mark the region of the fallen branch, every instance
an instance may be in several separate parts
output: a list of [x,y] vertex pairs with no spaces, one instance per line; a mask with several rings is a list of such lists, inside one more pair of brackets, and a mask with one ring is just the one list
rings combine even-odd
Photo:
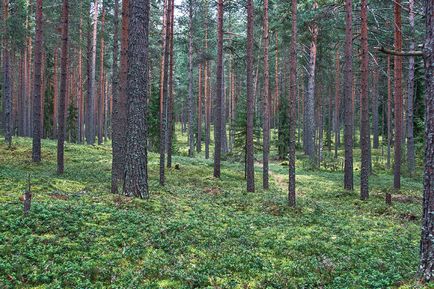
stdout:
[[385,54],[387,54],[397,56],[423,56],[423,52],[421,51],[398,51],[392,50],[382,47],[375,47],[373,48]]

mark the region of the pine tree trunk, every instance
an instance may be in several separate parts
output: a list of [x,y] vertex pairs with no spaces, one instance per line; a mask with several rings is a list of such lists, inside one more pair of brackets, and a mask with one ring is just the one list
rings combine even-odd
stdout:
[[149,18],[149,0],[129,0],[128,48],[128,84],[127,88],[128,104],[128,112],[126,144],[125,169],[124,194],[128,196],[134,196],[147,199],[149,195],[147,177],[148,177],[147,166],[147,125],[146,121],[148,90],[148,50]]
[[297,0],[292,0],[292,28],[290,50],[290,59],[291,63],[290,70],[290,80],[289,103],[289,174],[288,197],[288,202],[291,207],[295,207],[296,205],[295,177],[296,171],[295,165],[296,155],[295,156],[296,150],[295,132],[296,124],[296,105],[297,83],[297,49],[296,51],[297,43]]
[[163,71],[160,75],[163,77],[161,82],[162,86],[160,104],[160,168],[159,181],[161,186],[165,186],[165,155],[166,151],[167,119],[167,110],[168,88],[168,74],[169,60],[168,62],[169,54],[169,43],[170,39],[169,35],[168,30],[170,26],[171,18],[171,6],[168,0],[166,4],[166,8],[164,11],[165,28],[163,34],[164,39],[163,44],[164,45],[163,49],[162,62],[163,66],[162,67]]
[[202,64],[199,64],[198,73],[198,100],[197,107],[198,105],[197,118],[197,136],[196,149],[199,154],[201,151],[202,125]]
[[[415,170],[415,151],[413,126],[413,111],[415,84],[415,61],[414,56],[409,57],[408,85],[407,94],[408,92],[407,107],[407,160],[408,170],[412,175]],[[415,32],[414,13],[414,0],[409,0],[409,11],[410,33],[410,51],[413,51],[415,49],[414,36]]]
[[[402,131],[403,126],[402,123],[402,108],[403,104],[402,89],[402,56],[394,56],[394,98],[395,131],[394,154],[394,189],[400,189],[401,160]],[[394,46],[396,51],[400,52],[402,48],[401,14],[401,0],[394,0],[394,13],[395,17],[394,34],[395,44]]]
[[378,66],[376,57],[374,57],[375,64],[373,73],[372,94],[372,112],[373,134],[373,147],[374,149],[378,149],[379,145],[379,122],[378,103],[379,93],[378,93],[379,71],[379,66]]
[[89,75],[89,82],[87,107],[88,115],[86,126],[87,144],[92,145],[95,143],[95,94],[96,90],[95,86],[96,78],[95,80],[96,70],[96,51],[97,33],[98,11],[98,0],[95,0],[93,7],[94,8],[93,17],[93,29],[91,41],[90,45],[90,52],[88,65],[89,65],[88,71]]
[[254,169],[254,138],[253,140],[254,132],[254,105],[255,103],[253,87],[253,41],[254,19],[254,11],[253,0],[247,0],[247,38],[246,62],[247,64],[246,77],[247,105],[247,113],[246,136],[246,168],[247,190],[249,192],[255,192]]
[[[308,74],[308,82],[307,93],[305,103],[306,122],[305,129],[306,127],[305,135],[305,149],[306,153],[312,161],[315,157],[315,144],[314,142],[315,134],[315,73],[316,65],[317,47],[318,27],[316,23],[314,23],[309,26],[309,28],[311,35],[311,42],[309,55]],[[317,1],[316,3],[315,1],[313,9],[317,9],[318,7]]]
[[360,104],[361,108],[361,128],[360,130],[361,138],[361,189],[360,196],[363,201],[369,198],[369,191],[368,180],[370,172],[369,163],[369,144],[370,140],[369,125],[368,82],[368,70],[369,58],[368,44],[367,9],[367,0],[362,0],[361,5],[361,80],[361,100]]
[[345,53],[344,96],[345,118],[344,132],[345,152],[344,175],[344,188],[348,190],[353,190],[353,115],[353,110],[352,91],[353,89],[352,55],[352,0],[345,0],[346,22],[345,45]]
[[[9,45],[9,41],[7,36],[7,28],[4,28],[5,35],[3,41],[3,94],[4,128],[5,142],[10,149],[12,143],[12,106],[12,90],[11,86],[10,65]],[[3,7],[3,18],[5,27],[7,27],[6,22],[8,18],[9,6],[9,0],[4,0]]]
[[392,132],[392,102],[391,81],[391,74],[390,59],[390,55],[388,55],[387,58],[387,92],[388,90],[387,97],[387,158],[386,169],[390,169],[391,152]]
[[122,173],[123,171],[121,166],[122,160],[121,162],[123,148],[119,146],[119,140],[121,137],[121,133],[118,128],[121,127],[120,110],[119,76],[118,59],[119,49],[118,42],[118,38],[119,0],[114,0],[114,19],[113,52],[112,77],[112,168],[111,191],[113,193],[118,193],[118,184],[122,178]]
[[221,155],[222,145],[222,115],[223,87],[223,0],[219,0],[217,5],[218,9],[217,34],[217,53],[216,86],[215,111],[215,124],[214,128],[215,132],[215,141],[214,164],[214,177],[220,178]]
[[264,0],[264,7],[263,30],[263,38],[264,60],[263,67],[264,71],[263,104],[263,188],[268,190],[269,186],[269,166],[270,126],[270,119],[269,112],[270,114],[269,103],[269,64],[268,59],[269,43],[269,39],[268,6],[268,0]]
[[98,134],[97,132],[98,139],[98,143],[100,146],[103,142],[104,119],[104,108],[105,104],[104,99],[105,101],[104,84],[104,33],[105,11],[105,7],[103,4],[102,9],[101,25],[100,38],[100,58],[99,85],[98,102],[97,100],[98,106],[98,114],[97,112],[98,120]]
[[433,49],[434,45],[434,16],[433,14],[434,4],[432,0],[426,0],[425,14],[426,28],[426,33],[424,49],[425,79],[425,137],[426,141],[425,154],[424,188],[422,232],[420,247],[420,273],[426,282],[434,281],[434,53]]
[[129,13],[129,0],[122,0],[121,43],[120,64],[118,88],[113,87],[113,100],[112,131],[113,160],[112,167],[112,184],[111,189],[112,193],[118,193],[118,186],[124,182],[125,165],[126,143],[127,115],[128,108],[127,105],[127,88],[128,84],[127,80],[128,68],[128,35]]
[[42,82],[41,69],[42,47],[42,0],[36,0],[36,12],[35,45],[35,59],[34,57],[35,65],[34,63],[35,75],[33,81],[33,132],[32,155],[32,161],[37,162],[41,162],[41,86]]
[[84,107],[83,86],[83,71],[82,64],[83,60],[82,55],[82,42],[83,34],[82,30],[83,24],[82,15],[81,10],[82,12],[82,1],[80,1],[80,13],[79,36],[79,40],[78,63],[78,120],[77,118],[78,126],[78,139],[79,143],[83,143],[84,139]]
[[340,60],[339,49],[337,49],[336,52],[336,66],[335,87],[335,149],[334,158],[337,159],[338,155],[338,151],[340,143],[340,132],[341,128],[340,123]]
[[[205,73],[204,78],[205,108],[205,158],[209,160],[210,131],[210,121],[211,123],[210,112],[211,102],[209,90],[209,69],[210,63],[208,60],[205,62],[205,66],[204,73]],[[205,16],[205,52],[208,53],[208,3],[206,0],[205,7],[206,11]]]
[[63,0],[62,13],[62,36],[61,59],[61,75],[60,84],[59,107],[59,123],[58,132],[57,155],[57,174],[63,174],[64,170],[64,152],[65,130],[65,109],[66,111],[65,103],[67,91],[67,78],[68,44],[68,27],[69,21],[68,17],[69,9],[69,5],[68,0]]
[[189,151],[188,153],[189,157],[193,157],[194,151],[194,123],[193,125],[194,118],[193,113],[194,115],[193,104],[193,38],[193,9],[192,4],[193,6],[192,0],[189,0],[189,38],[188,61],[188,77],[189,81],[188,88],[188,128],[189,134],[188,138],[189,146]]
[[174,62],[173,57],[174,53],[173,52],[174,42],[173,38],[174,26],[174,11],[175,7],[174,4],[174,0],[170,0],[171,10],[171,18],[169,30],[170,35],[169,36],[169,45],[170,49],[169,54],[170,58],[169,69],[169,85],[168,83],[169,89],[169,100],[168,111],[167,115],[168,119],[168,123],[167,127],[168,131],[167,136],[167,167],[170,168],[172,167],[173,140],[174,128],[175,123],[174,114],[174,103],[173,84]]

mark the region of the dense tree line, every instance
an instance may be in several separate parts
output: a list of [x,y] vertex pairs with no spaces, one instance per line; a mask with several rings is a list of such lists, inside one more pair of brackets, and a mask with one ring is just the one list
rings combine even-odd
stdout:
[[[372,150],[380,150],[388,169],[393,167],[394,181],[390,185],[397,192],[401,186],[401,174],[414,175],[424,154],[424,193],[420,272],[425,280],[433,280],[434,255],[433,122],[434,113],[433,70],[433,1],[364,1],[253,1],[161,0],[123,0],[120,7],[118,0],[87,0],[37,1],[3,0],[2,5],[1,37],[2,85],[2,129],[6,144],[11,148],[15,136],[33,137],[32,162],[42,162],[42,138],[52,138],[58,141],[58,174],[64,173],[64,141],[100,145],[110,140],[113,150],[112,175],[112,192],[143,198],[149,198],[147,163],[148,150],[160,153],[159,184],[164,187],[166,168],[172,167],[172,154],[181,153],[176,141],[175,126],[180,125],[188,140],[188,157],[203,153],[206,159],[213,153],[214,177],[220,179],[223,160],[244,162],[247,192],[256,191],[255,168],[262,167],[262,188],[269,189],[269,162],[275,156],[288,161],[288,205],[296,207],[296,162],[297,148],[308,157],[313,170],[333,163],[343,167],[342,183],[345,190],[354,190],[354,170],[360,170],[360,199],[369,199],[369,177],[373,172]],[[354,160],[354,149],[360,146],[360,169]],[[386,193],[385,202],[391,204],[391,193]]]

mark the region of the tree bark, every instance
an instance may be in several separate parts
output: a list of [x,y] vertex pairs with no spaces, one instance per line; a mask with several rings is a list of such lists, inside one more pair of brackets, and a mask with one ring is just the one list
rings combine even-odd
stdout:
[[175,7],[174,4],[174,0],[171,0],[171,19],[169,31],[170,32],[169,41],[169,45],[170,49],[169,53],[170,58],[169,69],[169,98],[168,103],[169,101],[168,112],[168,129],[167,138],[168,136],[167,145],[167,167],[170,168],[172,167],[173,139],[175,121],[174,116],[174,103],[173,84],[174,62],[173,57],[174,53],[173,52],[174,43],[173,39],[174,25],[174,11]]
[[99,81],[98,106],[98,130],[97,134],[98,138],[98,143],[100,146],[103,142],[104,118],[105,97],[104,74],[104,52],[105,54],[104,45],[104,35],[105,13],[105,7],[103,3],[102,8],[101,26],[100,35],[100,62]]
[[353,115],[352,92],[353,84],[352,79],[353,75],[352,68],[352,0],[346,0],[345,3],[346,18],[345,41],[345,54],[344,97],[345,118],[344,133],[345,152],[344,173],[344,188],[348,190],[353,190]]
[[373,147],[374,149],[378,149],[379,145],[379,123],[378,102],[379,95],[378,91],[379,71],[379,67],[377,63],[376,57],[374,57],[375,63],[373,74],[372,93],[372,111],[373,133]]
[[254,169],[254,138],[253,140],[254,132],[254,106],[255,102],[253,88],[253,45],[254,15],[254,11],[253,0],[247,0],[247,38],[246,62],[247,64],[246,77],[247,105],[247,112],[246,135],[246,168],[247,190],[249,192],[255,192]]
[[188,61],[188,77],[189,81],[188,90],[188,128],[189,134],[188,138],[189,146],[189,151],[188,153],[189,157],[193,157],[194,151],[194,127],[193,120],[194,122],[193,97],[193,40],[193,9],[192,4],[193,6],[192,0],[189,0],[189,38]]
[[[308,78],[307,96],[305,101],[306,119],[306,136],[305,151],[312,161],[315,157],[315,144],[314,142],[315,134],[315,73],[316,65],[317,47],[318,27],[316,23],[309,24],[309,28],[311,35],[311,40],[309,60],[308,73],[309,73]],[[314,3],[313,9],[317,9],[318,5],[316,1]]]
[[[408,83],[407,94],[408,92],[407,107],[407,160],[408,170],[412,175],[415,170],[415,146],[414,142],[413,121],[413,107],[414,101],[415,79],[415,57],[410,55],[409,60]],[[409,0],[409,11],[410,33],[410,50],[414,50],[415,46],[414,39],[415,30],[414,15],[414,0]]]
[[162,64],[163,62],[163,71],[161,74],[163,78],[161,83],[162,85],[162,93],[160,103],[160,165],[159,182],[161,186],[165,186],[165,155],[166,151],[167,119],[167,110],[168,88],[168,74],[169,60],[168,62],[169,54],[169,43],[170,39],[169,35],[168,30],[170,26],[171,18],[171,6],[168,0],[167,3],[166,10],[164,11],[165,15],[165,30],[163,34],[164,38],[163,45],[164,45],[162,58],[163,57]]
[[32,154],[32,162],[41,162],[41,123],[42,119],[41,110],[41,86],[42,82],[41,69],[42,47],[42,23],[43,19],[42,10],[42,0],[36,0],[36,16],[35,39],[34,66],[34,72],[33,107],[33,131]]
[[201,151],[202,143],[201,145],[202,133],[202,64],[199,64],[198,73],[198,101],[197,105],[198,109],[197,114],[197,136],[196,149],[199,154]]
[[263,31],[263,40],[264,58],[263,69],[264,73],[263,100],[263,187],[265,190],[269,188],[269,164],[270,128],[269,89],[269,63],[268,59],[269,45],[269,41],[268,4],[268,0],[264,0],[264,8]]
[[95,0],[93,7],[94,8],[93,17],[93,29],[91,41],[90,45],[90,60],[88,64],[89,82],[87,108],[88,114],[87,112],[86,132],[87,144],[92,145],[95,143],[95,94],[96,88],[95,90],[96,60],[96,51],[97,33],[98,11],[98,0]]
[[128,104],[128,111],[125,164],[125,177],[123,190],[125,195],[146,198],[149,196],[147,179],[148,175],[147,168],[147,124],[146,119],[148,91],[148,50],[149,18],[149,0],[129,0],[129,7],[128,40],[128,84],[127,88]]
[[425,10],[426,32],[424,50],[425,78],[425,85],[426,89],[425,94],[425,137],[426,141],[425,154],[424,188],[423,207],[423,216],[420,249],[420,273],[424,281],[429,282],[434,280],[434,70],[434,16],[433,12],[434,1],[430,0],[426,0],[425,5]]
[[5,138],[5,142],[10,149],[12,142],[12,94],[11,83],[10,68],[9,47],[9,43],[7,27],[9,4],[9,0],[4,0],[3,7],[3,19],[5,27],[4,29],[3,50],[3,93],[4,99],[3,97],[4,105],[3,103],[4,111],[4,127],[5,131],[4,134]]
[[361,104],[360,102],[361,110],[361,127],[360,132],[361,136],[361,182],[360,186],[361,186],[360,196],[363,201],[369,198],[369,187],[368,180],[370,172],[369,165],[369,144],[370,140],[369,125],[369,117],[368,86],[368,72],[369,58],[368,44],[367,9],[367,0],[361,0],[361,49],[362,47],[361,56]]
[[[400,189],[401,161],[402,130],[403,129],[402,120],[402,108],[403,104],[402,89],[402,58],[399,56],[394,56],[394,98],[395,131],[394,154],[394,189]],[[394,44],[396,51],[400,52],[402,48],[401,14],[401,0],[394,0],[394,14],[395,18],[394,33],[395,44]]]
[[340,123],[340,62],[339,49],[337,49],[336,52],[336,65],[335,86],[335,147],[334,158],[337,159],[338,155],[338,151],[340,143],[340,128],[341,130]]
[[119,0],[114,0],[114,21],[113,50],[112,79],[112,168],[111,191],[113,193],[118,193],[118,183],[122,178],[122,174],[123,170],[121,166],[123,157],[122,155],[123,149],[120,145],[121,132],[119,131],[121,126],[120,107],[119,78],[118,57],[119,52],[118,45],[118,28]]
[[217,7],[218,7],[217,36],[217,57],[216,80],[216,87],[215,110],[215,141],[214,164],[214,178],[220,178],[221,162],[222,138],[222,114],[223,86],[223,0],[218,0]]
[[57,155],[57,174],[63,174],[64,170],[64,152],[65,130],[65,103],[67,91],[67,77],[68,69],[67,65],[68,57],[68,27],[69,21],[68,17],[69,11],[69,4],[68,0],[63,0],[62,13],[62,36],[61,59],[61,75],[60,84],[59,107],[59,123],[58,132]]
[[296,205],[295,177],[296,171],[295,165],[296,155],[296,139],[295,135],[296,123],[296,105],[297,83],[297,52],[296,48],[297,44],[297,0],[292,0],[292,28],[290,50],[290,59],[291,63],[290,70],[290,80],[289,103],[289,174],[288,197],[288,202],[291,207],[295,207]]

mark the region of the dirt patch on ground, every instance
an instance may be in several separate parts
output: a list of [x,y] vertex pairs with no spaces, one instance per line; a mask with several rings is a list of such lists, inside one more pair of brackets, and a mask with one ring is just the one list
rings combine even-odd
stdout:
[[210,187],[212,188],[205,188],[203,191],[203,193],[215,196],[218,195],[219,195],[223,192],[222,191],[220,188],[214,187]]
[[55,193],[56,194],[52,194],[48,195],[51,197],[49,198],[60,200],[68,200],[69,198],[69,196],[67,195]]
[[113,200],[116,206],[119,207],[123,205],[125,205],[131,203],[133,198],[121,195],[117,195],[113,197]]
[[413,196],[409,196],[398,194],[394,195],[392,195],[392,201],[403,203],[422,203],[422,199],[421,197]]

